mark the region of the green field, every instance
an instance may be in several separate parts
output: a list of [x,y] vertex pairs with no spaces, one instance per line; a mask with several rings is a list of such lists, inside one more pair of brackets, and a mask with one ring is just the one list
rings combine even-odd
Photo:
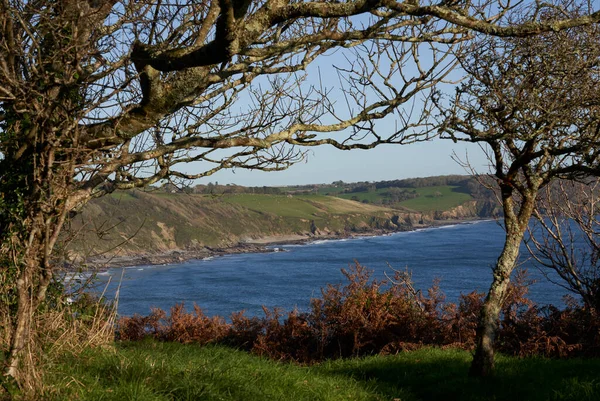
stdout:
[[[457,191],[458,187],[454,186],[433,186],[429,187],[409,188],[403,188],[409,190],[415,190],[419,195],[417,198],[406,200],[391,206],[404,208],[420,212],[439,210],[444,211],[458,206],[472,199],[470,195]],[[356,198],[361,202],[365,200],[371,203],[380,203],[386,199],[385,194],[390,188],[383,188],[368,192],[347,193],[335,195],[341,198],[348,199]]]
[[322,217],[328,214],[363,213],[379,213],[386,210],[380,207],[368,205],[357,205],[356,203],[330,196],[316,195],[279,195],[247,194],[239,194],[235,195],[224,195],[220,197],[221,201],[239,205],[254,211],[262,213],[268,213],[279,216],[305,219],[309,220]]
[[319,208],[299,197],[294,196],[290,197],[282,195],[246,194],[239,194],[237,195],[224,195],[220,198],[226,202],[239,205],[255,211],[272,214],[284,217],[292,217],[308,219],[313,219],[324,211]]
[[318,188],[318,194],[325,195],[329,194],[330,195],[335,195],[344,190],[344,188],[339,186],[323,186]]
[[[293,235],[344,235],[376,229],[396,229],[391,219],[401,211],[418,213],[450,209],[472,199],[470,195],[457,191],[457,186],[434,186],[405,189],[418,191],[419,197],[390,205],[381,205],[386,198],[387,188],[375,191],[341,194],[330,196],[319,194],[300,195],[296,194],[202,194],[168,193],[157,191],[119,191],[92,202],[71,222],[71,229],[79,234],[68,250],[82,257],[103,253],[124,252],[132,254],[162,252],[178,249],[208,247],[225,247],[259,238]],[[330,185],[320,187],[320,192],[330,192],[344,188]],[[359,202],[353,201],[356,196]]]
[[132,194],[132,192],[128,191],[117,191],[106,195],[110,198],[117,201],[124,201],[122,202],[132,201],[136,199]]
[[458,206],[472,199],[472,197],[465,193],[455,191],[459,187],[451,186],[435,186],[431,187],[415,188],[419,195],[419,197],[401,202],[400,205],[407,208],[418,211],[447,210]]
[[467,373],[471,356],[469,352],[457,350],[423,349],[390,356],[378,356],[327,362],[309,367],[271,361],[225,347],[146,342],[118,344],[111,350],[90,350],[77,357],[65,358],[52,369],[43,399],[48,400],[239,400],[247,401],[280,400],[300,401],[305,400],[437,400],[451,401],[456,400],[567,400],[588,401],[600,399],[600,360],[565,360],[498,358],[496,377],[484,380],[468,378]]
[[382,195],[387,191],[387,187],[386,189],[379,189],[375,191],[369,192],[364,192],[346,193],[335,195],[341,198],[349,199],[355,198],[362,202],[362,201],[366,200],[371,203],[378,202],[376,201],[381,201],[386,198]]

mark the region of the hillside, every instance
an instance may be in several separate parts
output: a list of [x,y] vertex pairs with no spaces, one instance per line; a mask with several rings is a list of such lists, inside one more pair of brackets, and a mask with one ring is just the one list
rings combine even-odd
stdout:
[[[374,182],[360,182],[346,183],[342,181],[336,181],[330,184],[297,185],[282,187],[246,187],[235,185],[222,185],[210,183],[206,185],[197,185],[193,187],[176,187],[168,183],[161,189],[167,192],[182,192],[200,194],[284,194],[297,196],[302,195],[325,195],[398,210],[405,212],[420,213],[431,219],[450,218],[454,208],[466,206],[471,209],[468,213],[473,217],[487,217],[496,215],[500,212],[493,192],[486,187],[494,185],[489,176],[449,175]],[[443,213],[451,215],[443,217]],[[481,184],[486,181],[486,185]]]
[[[433,177],[426,179],[387,182],[276,188],[267,187],[253,188],[211,185],[201,186],[199,191],[179,191],[168,187],[150,191],[135,190],[115,193],[92,202],[70,223],[70,236],[75,239],[68,245],[68,260],[80,260],[98,257],[164,255],[170,253],[220,249],[229,248],[223,252],[239,252],[258,251],[256,244],[281,241],[302,240],[318,237],[336,237],[360,234],[410,230],[421,226],[435,224],[439,221],[488,217],[495,212],[488,199],[480,195],[468,177],[459,178]],[[165,263],[162,259],[147,263]],[[208,256],[201,253],[193,257]]]
[[163,253],[174,250],[197,249],[205,247],[229,247],[241,243],[248,243],[265,237],[274,238],[296,236],[300,239],[312,236],[338,236],[377,230],[392,231],[410,229],[413,225],[412,216],[400,216],[395,210],[333,197],[317,195],[258,195],[246,194],[217,196],[188,194],[171,194],[155,192],[144,192],[135,190],[113,194],[90,203],[71,223],[71,232],[75,239],[69,246],[72,255],[121,254]]

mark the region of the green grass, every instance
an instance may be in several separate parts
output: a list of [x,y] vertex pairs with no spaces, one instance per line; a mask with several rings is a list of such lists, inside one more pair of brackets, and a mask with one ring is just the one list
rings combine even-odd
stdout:
[[318,188],[318,193],[322,195],[332,195],[336,196],[339,193],[345,189],[343,187],[335,186],[323,186]]
[[[397,203],[392,206],[406,208],[420,212],[439,210],[448,210],[460,205],[472,199],[468,194],[456,191],[458,187],[454,186],[431,186],[433,187],[411,188],[404,188],[408,190],[414,190],[420,195],[416,198]],[[369,192],[362,192],[338,194],[334,196],[346,199],[350,199],[354,198],[361,202],[365,200],[371,203],[381,202],[387,198],[383,195],[390,190],[387,188],[382,188]]]
[[290,364],[282,364],[255,357],[243,352],[221,347],[202,347],[187,345],[144,342],[137,344],[120,345],[115,353],[104,351],[90,351],[76,360],[66,360],[55,373],[56,381],[46,395],[46,399],[115,400],[325,400],[379,400],[358,381],[335,374],[315,374],[309,369]]
[[238,194],[236,195],[224,195],[220,198],[225,202],[242,206],[254,211],[262,213],[268,213],[286,218],[297,218],[309,220],[324,218],[328,214],[365,213],[380,213],[386,210],[384,209],[365,206],[354,203],[350,203],[335,197],[313,194],[315,195],[296,195],[292,196],[282,195],[246,194]]
[[132,194],[131,192],[125,191],[118,191],[108,194],[108,197],[115,200],[120,201],[118,202],[125,201],[123,202],[129,201],[133,201],[136,199]]
[[497,374],[494,378],[482,380],[467,378],[470,353],[457,350],[424,349],[391,356],[333,361],[310,367],[270,361],[228,348],[212,346],[204,346],[149,342],[117,345],[114,351],[90,350],[77,358],[67,358],[53,370],[44,399],[55,400],[73,399],[84,400],[339,400],[531,400],[600,400],[600,360],[563,360],[499,358],[497,364]]
[[289,197],[285,195],[242,194],[236,195],[223,195],[221,199],[226,202],[240,205],[252,210],[269,213],[284,217],[292,217],[308,219],[313,219],[321,210],[310,203],[303,200],[298,197]]
[[468,194],[455,191],[459,187],[451,186],[434,186],[430,187],[416,188],[419,197],[401,202],[400,205],[407,208],[418,211],[447,210],[458,206],[472,199]]
[[497,369],[495,377],[484,379],[468,378],[468,371],[471,359],[471,353],[459,350],[422,349],[417,351],[404,353],[389,357],[373,357],[362,359],[335,361],[320,367],[330,373],[335,373],[374,385],[380,395],[405,400],[505,400],[511,401],[524,400],[600,400],[600,360],[552,360],[541,358],[527,358],[523,359],[501,356],[497,357]]
[[354,198],[360,201],[366,200],[372,203],[378,201],[385,199],[383,193],[387,192],[387,189],[380,189],[370,192],[365,192],[347,193],[335,195],[341,198],[350,199]]

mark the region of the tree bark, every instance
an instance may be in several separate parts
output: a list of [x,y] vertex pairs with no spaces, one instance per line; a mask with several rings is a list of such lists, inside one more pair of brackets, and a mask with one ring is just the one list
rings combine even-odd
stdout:
[[54,148],[47,146],[44,152],[37,152],[37,163],[26,163],[9,156],[0,164],[0,168],[12,172],[14,181],[6,178],[0,185],[0,197],[4,202],[5,208],[0,217],[0,264],[2,268],[2,290],[7,296],[7,305],[2,305],[2,313],[9,313],[10,327],[4,328],[10,331],[10,341],[6,352],[3,373],[0,384],[10,391],[25,384],[28,378],[29,368],[24,360],[32,335],[35,335],[37,312],[41,304],[45,302],[48,289],[52,282],[54,268],[51,256],[68,211],[66,202],[62,200],[62,194],[69,191],[69,184],[72,171],[68,163],[66,167],[54,165],[55,155]]
[[519,191],[522,198],[516,212],[513,196],[514,190],[512,186],[505,183],[501,184],[502,201],[506,234],[504,246],[493,272],[493,280],[480,313],[476,337],[476,349],[469,373],[472,377],[486,377],[494,374],[494,344],[499,324],[500,313],[506,296],[511,274],[515,267],[519,253],[521,243],[534,210],[536,197],[542,181],[537,177],[529,177],[530,189]]
[[480,313],[476,339],[476,352],[470,370],[470,375],[477,377],[485,377],[493,375],[494,369],[494,343],[498,327],[498,323],[503,302],[505,298],[510,280],[510,276],[514,268],[518,257],[520,244],[524,234],[524,231],[511,232],[507,230],[505,245],[494,270],[493,281]]
[[26,318],[30,315],[31,307],[30,297],[27,296],[27,288],[29,285],[28,269],[24,269],[21,273],[17,281],[18,304],[11,335],[11,342],[5,369],[4,375],[10,379],[18,383],[20,378],[18,369],[20,362],[20,356],[21,352],[25,347],[27,335],[29,331],[29,319]]
[[[26,244],[21,243],[11,250],[10,258],[17,262],[13,268],[19,269],[15,287],[16,297],[16,312],[11,320],[12,324],[10,338],[10,347],[8,351],[4,371],[5,380],[23,385],[26,373],[22,371],[22,363],[24,354],[31,336],[35,329],[32,325],[36,316],[35,311],[45,299],[45,295],[51,282],[51,267],[47,261],[51,249],[46,246],[43,233],[49,231],[54,231],[55,225],[51,218],[45,221],[40,219],[46,225],[41,227],[31,227],[29,240]],[[7,386],[13,386],[9,382]]]

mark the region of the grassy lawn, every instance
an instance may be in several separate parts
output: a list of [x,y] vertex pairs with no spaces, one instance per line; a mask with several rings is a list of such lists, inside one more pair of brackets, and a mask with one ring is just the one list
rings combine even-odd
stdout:
[[114,350],[91,350],[76,358],[67,358],[55,367],[44,400],[245,400],[499,400],[600,400],[600,360],[563,360],[499,358],[497,377],[485,380],[467,378],[470,355],[467,351],[427,349],[390,356],[333,361],[309,367],[270,361],[228,348],[211,346],[204,346],[149,342],[117,345]]

